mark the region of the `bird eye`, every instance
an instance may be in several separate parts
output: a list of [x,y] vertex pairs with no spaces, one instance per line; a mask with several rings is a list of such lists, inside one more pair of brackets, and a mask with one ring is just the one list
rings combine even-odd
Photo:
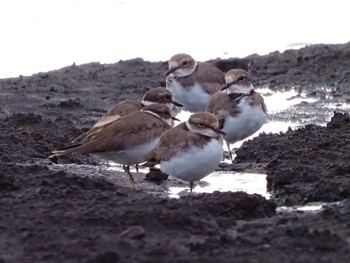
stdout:
[[186,61],[182,63],[183,66],[187,66],[188,65],[188,61]]
[[246,77],[244,76],[242,76],[238,78],[238,81],[242,81],[245,80]]
[[201,128],[205,126],[203,123],[198,123],[198,127],[202,127]]

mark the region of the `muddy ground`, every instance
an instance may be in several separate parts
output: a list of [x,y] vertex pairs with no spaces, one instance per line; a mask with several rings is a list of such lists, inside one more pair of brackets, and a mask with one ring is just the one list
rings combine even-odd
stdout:
[[[263,134],[244,143],[237,151],[237,156],[233,164],[222,166],[223,170],[239,170],[264,169],[267,174],[267,187],[273,196],[269,201],[258,195],[250,195],[240,192],[191,195],[177,199],[168,199],[164,195],[169,185],[182,183],[171,180],[155,183],[144,180],[144,174],[137,174],[136,179],[142,190],[138,192],[131,190],[125,175],[110,170],[94,158],[87,156],[75,156],[52,163],[47,157],[52,149],[67,143],[87,129],[112,104],[127,98],[137,98],[150,88],[164,85],[165,62],[153,63],[135,59],[107,65],[92,63],[80,66],[74,65],[55,71],[24,77],[0,80],[0,262],[190,262],[349,262],[350,224],[350,117],[348,113],[336,113],[326,126],[308,125],[302,128],[278,134]],[[298,106],[317,108],[315,115],[324,117],[322,103],[333,102],[339,104],[350,103],[350,43],[342,45],[317,45],[281,53],[275,52],[265,56],[254,55],[244,58],[210,61],[224,71],[234,67],[246,68],[252,72],[256,86],[280,90],[294,89],[318,100],[315,105],[304,103]],[[302,205],[311,202],[332,202],[316,213],[281,209],[280,206]],[[293,118],[303,119],[303,115],[296,114]]]

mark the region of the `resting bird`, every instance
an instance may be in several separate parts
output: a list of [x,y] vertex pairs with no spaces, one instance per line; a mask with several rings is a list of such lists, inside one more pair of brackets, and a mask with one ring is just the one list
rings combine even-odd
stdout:
[[170,68],[166,74],[166,87],[171,91],[174,100],[182,104],[185,110],[192,112],[201,112],[205,111],[209,98],[212,95],[217,91],[219,91],[224,83],[224,75],[217,67],[205,62],[196,62],[190,55],[184,54],[178,54],[171,57],[168,63]]
[[71,154],[84,154],[89,153],[97,157],[106,161],[112,161],[123,165],[124,170],[128,175],[133,188],[138,189],[130,171],[130,165],[138,164],[145,161],[145,157],[158,143],[161,135],[173,125],[173,120],[177,118],[171,116],[170,108],[165,105],[161,104],[154,104],[146,106],[140,111],[129,114],[117,120],[91,130],[86,135],[81,141],[75,144],[68,145],[62,148],[53,151],[49,158],[63,156]]
[[216,115],[220,123],[220,127],[225,133],[224,138],[228,148],[231,161],[233,160],[229,145],[246,138],[258,131],[267,121],[267,109],[262,96],[258,92],[254,91],[254,87],[250,79],[250,75],[247,71],[240,69],[232,69],[226,73],[225,78],[226,84],[222,87],[222,91],[215,93],[210,99],[207,107],[207,111]]
[[[147,106],[158,103],[168,106],[170,110],[174,110],[174,106],[182,107],[182,105],[172,100],[172,95],[170,91],[163,87],[151,88],[143,97],[142,100],[125,100],[115,105],[108,109],[106,113],[93,125],[92,129],[97,128],[116,120],[131,113],[136,112],[140,110],[145,106]],[[87,133],[83,133],[75,139],[74,139],[73,143],[79,142],[85,137]]]
[[174,177],[190,183],[190,191],[192,191],[194,182],[199,180],[215,170],[222,159],[223,155],[223,142],[221,134],[225,134],[219,128],[219,123],[215,115],[204,112],[192,114],[188,120],[168,130],[162,135],[158,144],[147,156],[148,161],[146,165],[151,166],[159,164],[161,171]]

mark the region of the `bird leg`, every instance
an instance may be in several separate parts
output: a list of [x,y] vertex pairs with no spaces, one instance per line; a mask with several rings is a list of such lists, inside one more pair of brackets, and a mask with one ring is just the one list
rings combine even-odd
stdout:
[[233,160],[232,153],[230,149],[230,145],[227,141],[226,144],[228,149],[229,155],[231,162],[233,162]]
[[189,183],[190,189],[190,191],[191,193],[194,187],[194,183],[192,182]]
[[137,174],[139,171],[139,165],[138,164],[134,164],[136,165],[134,166],[136,170]]
[[133,178],[132,174],[131,174],[129,165],[123,165],[123,168],[124,170],[127,174],[131,183],[133,189],[138,190],[137,184],[136,183],[134,179]]

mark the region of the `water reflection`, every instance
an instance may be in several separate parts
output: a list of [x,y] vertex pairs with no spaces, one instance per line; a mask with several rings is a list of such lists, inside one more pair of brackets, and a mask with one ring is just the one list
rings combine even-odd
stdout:
[[[195,188],[193,190],[194,193],[211,193],[215,191],[222,191],[220,192],[230,191],[234,192],[238,191],[242,191],[251,194],[259,194],[269,199],[270,195],[266,190],[266,175],[264,174],[248,173],[228,172],[214,172],[200,181],[195,184]],[[170,187],[168,191],[170,197],[175,198],[189,193],[189,186],[184,184],[184,186],[178,187]]]
[[320,212],[323,208],[325,206],[331,204],[331,203],[320,202],[317,202],[313,203],[309,203],[305,205],[301,206],[291,206],[293,207],[282,206],[277,208],[277,212],[285,212],[283,211],[292,212],[298,211],[307,212]]

